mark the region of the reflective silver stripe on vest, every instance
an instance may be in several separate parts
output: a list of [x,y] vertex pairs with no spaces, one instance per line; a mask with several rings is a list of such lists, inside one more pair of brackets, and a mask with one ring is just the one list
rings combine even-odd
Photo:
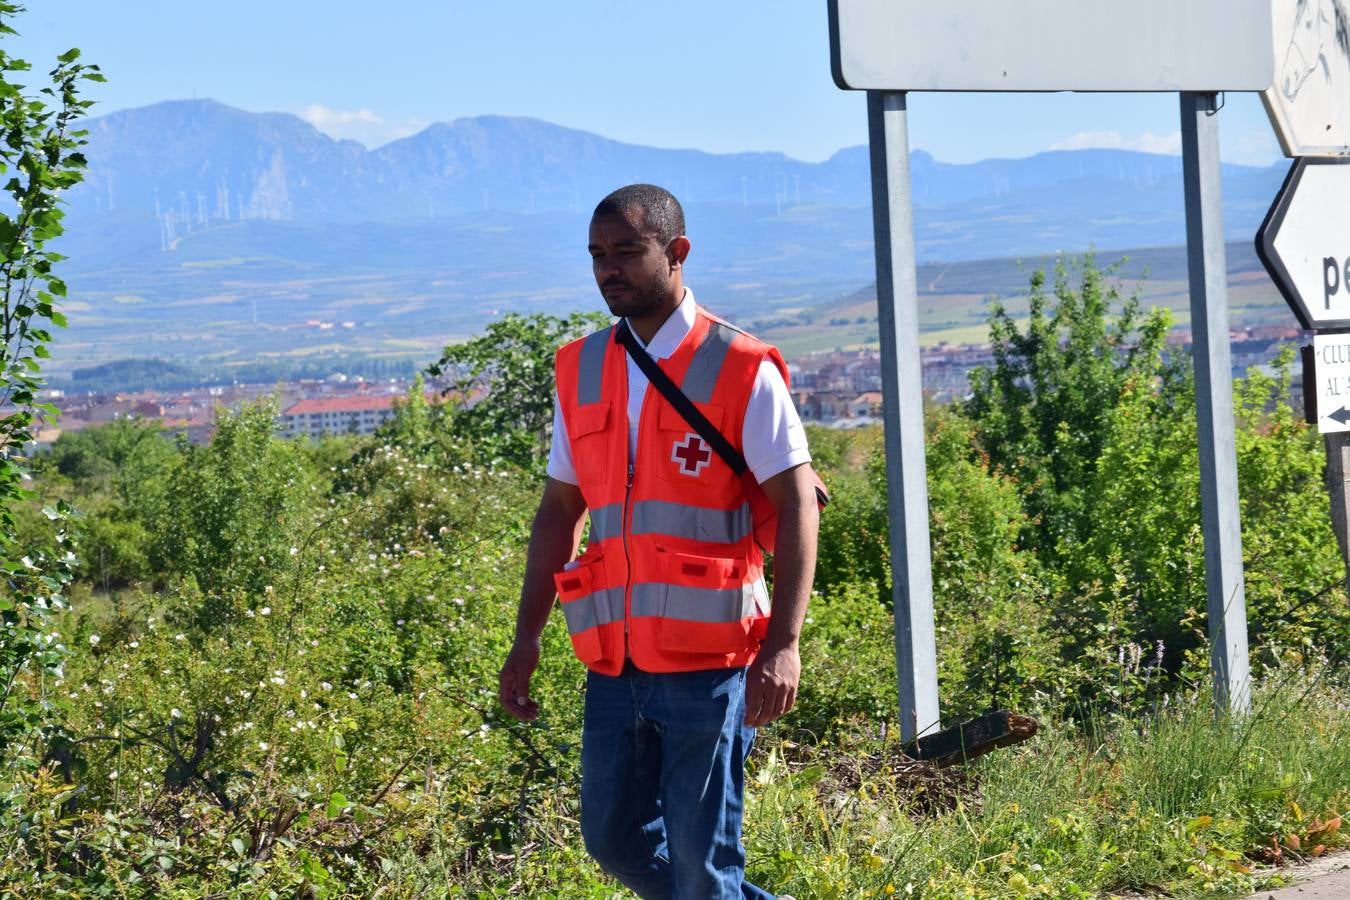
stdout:
[[762,578],[736,588],[724,589],[697,588],[661,583],[642,583],[634,585],[632,591],[632,616],[661,616],[671,619],[709,623],[729,623],[757,615],[759,609],[768,610],[768,593],[764,582]]
[[566,620],[569,633],[573,635],[601,625],[622,620],[624,615],[624,587],[615,587],[601,590],[561,604]]
[[588,335],[583,341],[580,353],[577,386],[577,402],[582,405],[599,402],[602,398],[602,384],[603,366],[607,345],[611,337],[611,329],[605,329]]
[[718,323],[712,323],[703,341],[697,349],[681,384],[682,391],[692,400],[698,403],[710,403],[713,391],[727,354],[736,335],[735,331]]
[[590,511],[591,525],[590,540],[596,542],[621,535],[623,520],[623,503],[616,503],[600,507]]
[[736,543],[750,533],[752,525],[750,508],[747,503],[731,510],[723,510],[692,506],[657,500],[647,500],[634,503],[632,522],[632,534],[660,534],[700,541],[723,543]]

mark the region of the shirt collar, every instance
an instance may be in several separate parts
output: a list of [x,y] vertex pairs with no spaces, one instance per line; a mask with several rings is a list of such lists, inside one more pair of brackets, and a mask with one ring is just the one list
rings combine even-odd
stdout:
[[650,356],[659,360],[669,358],[675,351],[686,336],[692,331],[696,317],[696,308],[692,291],[686,287],[681,302],[662,325],[651,341],[644,346]]

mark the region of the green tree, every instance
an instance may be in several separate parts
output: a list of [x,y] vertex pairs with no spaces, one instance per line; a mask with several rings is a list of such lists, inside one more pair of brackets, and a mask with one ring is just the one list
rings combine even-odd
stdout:
[[[939,672],[943,707],[956,715],[975,713],[995,705],[1020,706],[1034,690],[1048,688],[1058,656],[1058,636],[1044,628],[1041,612],[1048,592],[1036,557],[1018,544],[1028,525],[1016,485],[1006,476],[990,469],[985,458],[972,452],[973,424],[952,408],[928,409],[926,449],[935,616],[939,633]],[[816,587],[829,599],[867,583],[885,608],[891,603],[886,461],[879,428],[844,433],[866,457],[859,466],[835,463],[822,470],[831,490],[831,503],[823,513]],[[826,458],[841,456],[833,447]]]
[[269,399],[233,412],[218,412],[216,433],[209,446],[195,446],[179,441],[180,460],[169,476],[163,503],[153,522],[152,562],[158,572],[186,580],[189,593],[196,589],[202,593],[199,608],[185,613],[193,625],[207,632],[219,624],[220,610],[234,607],[230,594],[262,595],[294,552],[306,516],[311,480],[303,465],[303,452],[297,444],[275,437],[276,403]]
[[[64,605],[63,593],[71,578],[74,557],[63,524],[65,506],[47,508],[47,514],[56,524],[50,545],[18,540],[15,513],[18,504],[32,498],[23,481],[28,478],[25,450],[41,417],[54,417],[55,409],[36,400],[42,382],[40,361],[49,357],[50,327],[66,324],[56,305],[67,291],[54,266],[62,258],[47,246],[62,233],[61,193],[81,182],[86,161],[80,152],[86,134],[75,126],[92,104],[78,95],[83,83],[103,80],[96,67],[79,63],[78,49],[61,54],[45,85],[32,94],[14,79],[31,67],[0,47],[0,172],[9,177],[2,187],[9,201],[0,212],[0,334],[4,338],[0,365],[0,445],[0,550],[7,582],[0,596],[0,755],[33,736],[52,718],[53,704],[39,692],[32,692],[24,681],[38,671],[59,672],[62,648],[50,637],[52,611]],[[10,22],[22,7],[0,1],[0,37],[16,34]]]
[[1076,287],[1063,260],[1056,267],[1052,292],[1047,294],[1044,272],[1031,275],[1028,318],[1022,329],[1001,303],[995,304],[989,323],[994,365],[971,373],[972,396],[964,408],[974,423],[976,443],[991,465],[1015,479],[1023,496],[1039,552],[1048,560],[1060,559],[1060,551],[1081,540],[1096,468],[1104,447],[1112,413],[1130,385],[1145,379],[1168,397],[1186,388],[1188,372],[1182,360],[1167,361],[1163,343],[1171,324],[1169,311],[1157,307],[1142,315],[1137,297],[1124,299],[1090,255],[1083,260]]
[[[1063,598],[1058,617],[1062,628],[1076,637],[1072,655],[1098,639],[1101,626],[1114,615],[1124,639],[1151,645],[1164,641],[1169,666],[1175,669],[1185,651],[1203,642],[1206,593],[1200,502],[1198,444],[1192,391],[1169,398],[1141,379],[1130,386],[1112,415],[1106,444],[1090,492],[1093,498],[1084,540],[1066,567],[1074,590]],[[1277,360],[1273,376],[1256,370],[1235,384],[1236,449],[1249,634],[1256,666],[1292,659],[1303,661],[1325,651],[1343,658],[1350,649],[1350,618],[1341,588],[1343,568],[1331,529],[1323,484],[1324,452],[1317,434],[1289,403],[1292,348],[1286,348]]]
[[441,357],[426,370],[430,377],[443,379],[449,406],[446,425],[452,434],[471,443],[482,458],[500,458],[522,466],[539,466],[546,457],[552,420],[554,387],[553,356],[560,345],[606,325],[610,319],[599,313],[574,313],[563,318],[545,314],[520,315],[512,313],[489,325],[484,335],[446,348]]
[[152,578],[149,557],[151,520],[162,501],[168,473],[177,460],[177,453],[157,422],[122,418],[103,426],[64,432],[48,452],[34,460],[35,473],[41,478],[45,491],[68,497],[80,514],[82,576],[107,592]]
[[[1056,634],[1061,672],[1057,679],[1069,696],[1103,699],[1102,665],[1115,666],[1123,651],[1137,662],[1143,647],[1169,677],[1149,679],[1151,696],[1136,694],[1133,703],[1150,703],[1171,686],[1189,652],[1204,645],[1206,598],[1194,384],[1185,355],[1168,356],[1163,345],[1169,319],[1163,310],[1142,315],[1135,300],[1123,302],[1088,258],[1077,287],[1070,284],[1066,265],[1058,266],[1053,294],[1047,296],[1041,274],[1032,276],[1030,317],[1021,329],[1000,306],[990,321],[995,365],[974,375],[972,400],[964,407],[973,423],[972,456],[1012,479],[1025,511],[1019,542],[1041,562],[1039,626]],[[1310,660],[1322,653],[1343,659],[1350,647],[1350,621],[1340,583],[1341,569],[1326,513],[1321,444],[1289,403],[1291,352],[1284,351],[1272,376],[1256,371],[1235,384],[1237,455],[1250,638],[1258,674],[1265,664]],[[981,558],[977,544],[956,559]],[[985,525],[974,530],[988,538],[1000,533]],[[935,510],[943,488],[933,488]],[[954,483],[955,470],[939,480]]]

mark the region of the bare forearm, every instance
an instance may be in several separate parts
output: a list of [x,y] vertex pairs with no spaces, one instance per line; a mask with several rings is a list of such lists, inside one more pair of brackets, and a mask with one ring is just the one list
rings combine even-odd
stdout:
[[795,647],[799,639],[810,595],[816,562],[819,513],[813,495],[806,498],[795,498],[779,510],[774,571],[772,613],[766,639],[766,648]]
[[573,519],[563,511],[542,503],[533,521],[514,639],[518,642],[536,643],[546,625],[556,594],[553,575],[564,567],[573,557],[579,542],[584,518]]

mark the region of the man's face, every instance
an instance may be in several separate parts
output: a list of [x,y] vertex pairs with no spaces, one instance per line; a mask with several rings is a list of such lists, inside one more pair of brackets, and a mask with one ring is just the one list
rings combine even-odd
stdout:
[[624,317],[641,317],[655,313],[672,297],[672,260],[665,246],[644,226],[642,209],[630,209],[622,212],[597,216],[591,220],[588,248],[593,261],[593,272],[600,291],[613,315]]

